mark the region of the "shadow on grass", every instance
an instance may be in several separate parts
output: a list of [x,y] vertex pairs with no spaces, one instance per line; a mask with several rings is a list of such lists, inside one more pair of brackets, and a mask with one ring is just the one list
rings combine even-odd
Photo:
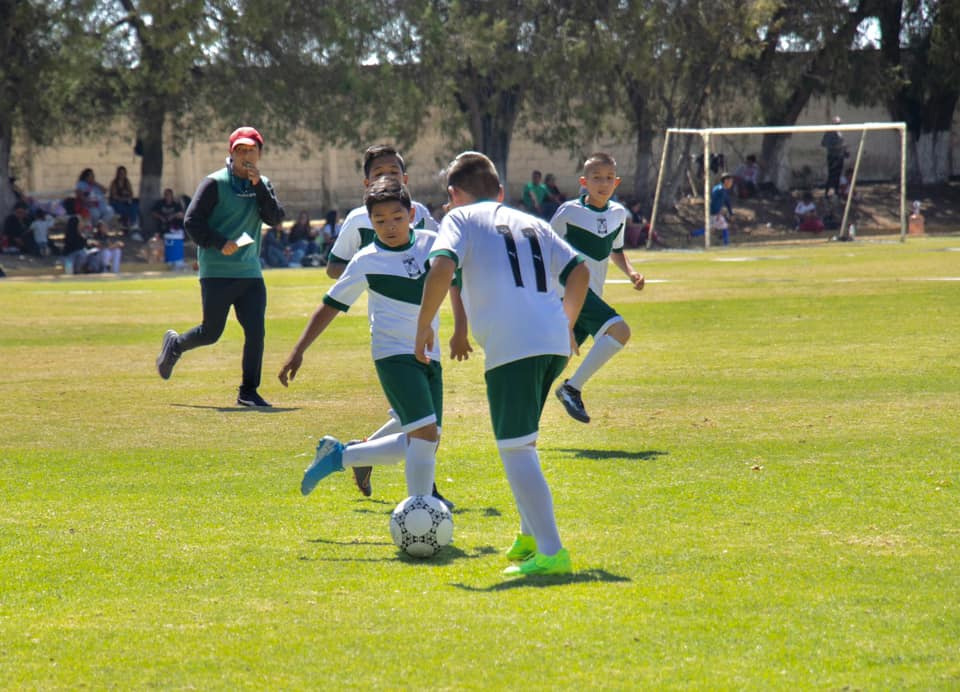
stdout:
[[[357,498],[355,502],[364,504],[353,509],[352,511],[357,514],[376,515],[382,515],[389,516],[396,505],[391,501],[381,499],[365,498]],[[475,508],[464,507],[460,505],[456,505],[450,512],[455,516],[460,516],[474,514],[478,514],[483,517],[498,517],[502,516],[502,512],[498,509],[493,507]],[[365,506],[368,504],[377,506]]]
[[[298,561],[313,562],[384,562],[396,560],[410,565],[437,566],[446,566],[460,560],[485,558],[500,551],[492,547],[481,547],[469,553],[453,545],[447,545],[438,554],[428,558],[414,558],[402,552],[398,549],[395,555],[388,557],[367,557],[345,558],[313,557],[302,555],[298,557]],[[344,546],[393,546],[392,541],[337,540],[319,538],[306,540],[310,543]]]
[[506,581],[483,587],[474,586],[461,583],[452,583],[449,585],[465,591],[480,592],[497,592],[520,588],[539,588],[569,584],[600,582],[613,583],[632,582],[628,577],[613,574],[601,569],[581,570],[568,575],[553,575],[531,576],[510,578]]
[[652,460],[662,456],[667,456],[669,452],[654,450],[633,451],[617,450],[600,450],[584,449],[562,448],[548,448],[543,451],[554,451],[572,455],[576,458],[583,458],[597,460],[622,459],[623,460]]
[[220,412],[254,412],[268,414],[291,412],[301,410],[296,407],[270,407],[266,408],[260,407],[234,406],[217,406],[174,403],[169,405],[174,407],[200,409],[212,410]]

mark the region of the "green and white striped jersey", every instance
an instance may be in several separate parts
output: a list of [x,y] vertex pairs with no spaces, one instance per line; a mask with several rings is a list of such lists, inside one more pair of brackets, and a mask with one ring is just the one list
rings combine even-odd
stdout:
[[[365,205],[361,206],[350,211],[344,220],[330,253],[330,261],[346,263],[362,248],[370,244],[376,236]],[[415,211],[413,227],[417,229],[438,230],[438,224],[424,205],[413,200],[412,206]]]
[[[426,262],[437,235],[434,231],[420,229],[410,231],[410,241],[403,246],[392,248],[383,244],[377,239],[358,251],[346,266],[344,272],[323,298],[324,304],[345,312],[360,298],[364,291],[368,291],[368,317],[371,333],[371,348],[373,360],[398,355],[413,355],[418,315],[426,276]],[[436,336],[433,347],[427,354],[439,363],[439,318],[435,317],[432,325]]]
[[568,201],[561,205],[551,220],[551,226],[557,234],[564,238],[578,251],[585,256],[590,272],[590,287],[598,296],[602,296],[610,253],[623,251],[624,233],[628,213],[624,205],[609,200],[605,208],[599,209],[586,204],[585,195],[577,199]]

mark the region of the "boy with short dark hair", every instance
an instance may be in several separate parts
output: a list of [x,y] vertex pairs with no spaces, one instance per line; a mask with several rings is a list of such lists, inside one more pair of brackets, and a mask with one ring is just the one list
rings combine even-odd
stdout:
[[[349,212],[341,225],[339,233],[329,254],[326,272],[333,279],[339,278],[350,259],[361,249],[374,240],[375,232],[370,221],[366,205],[362,205]],[[376,179],[381,176],[393,177],[405,186],[409,183],[405,162],[400,152],[394,146],[383,144],[369,146],[364,153],[363,162],[364,177],[363,184],[365,189]],[[413,224],[414,228],[425,228],[436,231],[437,225],[428,209],[418,202],[410,200],[415,213]]]
[[[376,235],[365,204],[350,211],[342,223],[339,232],[327,257],[326,274],[335,280],[340,277],[348,263],[357,252],[372,242]],[[396,148],[387,144],[376,144],[367,148],[363,154],[364,188],[368,188],[371,182],[382,176],[392,177],[406,187],[408,180],[405,160]],[[411,207],[414,212],[413,227],[437,231],[437,224],[427,208],[418,202],[411,200]],[[363,495],[368,497],[372,494],[371,467],[353,467],[355,483]],[[390,419],[366,439],[370,440],[399,432],[400,426],[394,411],[389,411]],[[443,501],[452,509],[453,505],[434,488],[434,496]],[[469,351],[469,344],[463,347]]]
[[[484,349],[487,396],[498,449],[520,516],[520,531],[506,558],[518,563],[506,569],[508,575],[569,574],[572,570],[571,560],[559,537],[550,489],[542,472],[536,446],[542,409],[552,384],[569,359],[573,342],[571,330],[586,293],[589,273],[580,256],[541,219],[501,204],[504,192],[491,159],[477,152],[463,152],[449,165],[446,178],[451,210],[444,218],[433,250],[417,324],[415,355],[422,363],[430,363],[435,345],[434,321],[456,270],[462,269],[462,300],[476,337]],[[564,299],[558,297],[557,285],[565,282]]]
[[643,290],[644,276],[636,271],[623,251],[624,235],[629,213],[625,207],[611,199],[621,180],[617,173],[615,158],[606,153],[598,152],[587,158],[579,181],[586,193],[561,205],[551,221],[552,228],[585,257],[590,271],[590,286],[573,332],[580,347],[589,334],[594,338],[593,346],[572,376],[556,389],[555,393],[569,415],[580,422],[589,423],[590,419],[583,404],[581,393],[588,380],[605,364],[623,349],[631,335],[629,327],[620,315],[602,299],[608,264],[611,260],[630,280],[636,290]]
[[306,496],[325,476],[348,467],[368,467],[394,463],[404,457],[408,495],[430,495],[434,487],[435,459],[442,414],[442,373],[439,350],[431,350],[431,361],[426,364],[418,362],[413,353],[417,313],[422,295],[427,257],[436,237],[434,231],[412,228],[414,213],[408,191],[396,178],[382,176],[368,185],[365,202],[376,236],[373,242],[358,251],[347,265],[344,272],[324,297],[279,373],[279,379],[284,386],[294,379],[302,364],[304,352],[337,316],[367,292],[372,354],[379,379],[398,421],[398,431],[365,441],[346,445],[328,435],[320,440],[313,463],[305,470],[300,491]]

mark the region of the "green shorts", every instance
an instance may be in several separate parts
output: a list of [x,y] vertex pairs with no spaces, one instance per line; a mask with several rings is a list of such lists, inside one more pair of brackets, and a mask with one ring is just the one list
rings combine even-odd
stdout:
[[424,365],[411,354],[386,357],[374,362],[382,388],[391,406],[399,418],[404,432],[409,432],[434,422],[440,427],[442,420],[442,368],[438,360]]
[[590,289],[588,289],[584,303],[574,327],[574,334],[578,346],[583,344],[588,336],[595,336],[611,324],[622,320],[621,316],[597,294]]
[[486,372],[487,394],[494,433],[499,446],[506,441],[512,446],[528,444],[536,440],[543,408],[553,383],[563,370],[568,360],[567,356],[551,355],[540,355],[509,362]]

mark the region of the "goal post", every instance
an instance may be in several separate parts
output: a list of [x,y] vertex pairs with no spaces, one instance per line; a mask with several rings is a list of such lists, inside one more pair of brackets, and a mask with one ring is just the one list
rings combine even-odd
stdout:
[[710,173],[711,140],[715,136],[813,133],[832,132],[860,132],[861,135],[844,209],[840,231],[842,235],[847,232],[849,214],[867,132],[882,130],[894,130],[899,133],[900,145],[900,240],[905,243],[907,228],[906,203],[906,124],[902,122],[886,123],[832,124],[822,125],[708,128],[667,128],[665,132],[646,247],[650,249],[652,245],[663,182],[672,135],[700,135],[703,143],[704,176],[703,185],[704,207],[704,236],[705,248],[709,249],[711,245],[711,219],[709,211],[711,186]]

